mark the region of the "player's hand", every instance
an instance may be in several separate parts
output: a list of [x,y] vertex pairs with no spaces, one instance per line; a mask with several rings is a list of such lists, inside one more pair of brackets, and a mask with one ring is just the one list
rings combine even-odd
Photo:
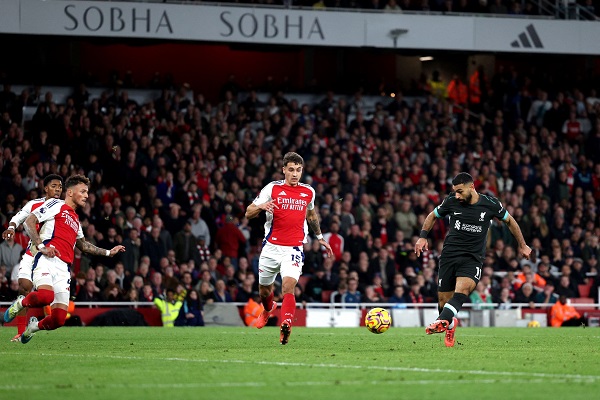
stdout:
[[319,242],[321,245],[325,247],[327,254],[328,257],[333,257],[333,251],[331,247],[327,241],[324,240],[326,239],[320,239]]
[[529,246],[525,245],[526,246],[519,247],[519,251],[521,256],[529,260],[532,250]]
[[425,238],[419,238],[415,245],[415,249],[414,250],[418,258],[420,256],[423,250],[428,250],[428,240]]
[[52,258],[56,256],[60,257],[60,253],[58,249],[57,249],[53,247],[49,246],[47,247],[43,247],[43,248],[39,250],[42,254],[50,258]]
[[112,257],[120,252],[125,252],[125,247],[122,245],[118,245],[114,247],[110,250],[110,254],[109,257]]
[[2,239],[5,240],[6,240],[14,236],[14,234],[15,230],[11,229],[6,229],[2,234]]
[[274,202],[273,200],[272,200],[265,203],[263,203],[257,206],[259,208],[265,211],[266,212],[272,213],[274,209],[279,208]]

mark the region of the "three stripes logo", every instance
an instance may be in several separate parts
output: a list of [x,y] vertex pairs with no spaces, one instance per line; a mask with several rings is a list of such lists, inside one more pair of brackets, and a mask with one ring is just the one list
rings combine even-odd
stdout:
[[544,48],[542,42],[532,23],[526,27],[526,30],[518,35],[518,40],[511,41],[511,47],[516,48],[531,48],[533,47],[539,49]]

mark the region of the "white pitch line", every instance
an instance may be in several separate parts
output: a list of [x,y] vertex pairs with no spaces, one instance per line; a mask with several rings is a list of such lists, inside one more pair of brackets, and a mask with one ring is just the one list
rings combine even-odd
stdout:
[[[312,368],[351,369],[389,371],[416,372],[478,375],[527,377],[575,380],[586,380],[593,381],[600,380],[600,376],[596,375],[564,374],[555,374],[535,372],[506,371],[462,370],[434,368],[408,367],[375,366],[333,364],[318,363],[314,364],[310,363],[304,363],[268,361],[226,360],[190,359],[176,357],[158,358],[154,358],[131,356],[103,355],[71,354],[61,354],[39,353],[38,356],[56,357],[101,358],[144,361],[152,360],[157,361],[171,361],[195,363],[218,363],[249,364],[273,366],[303,367]],[[0,352],[0,354],[9,355],[20,355],[31,357],[31,353],[13,352]]]
[[[283,382],[281,386],[297,386],[301,387],[312,386],[366,386],[371,385],[406,386],[410,385],[463,384],[541,384],[588,383],[593,384],[596,380],[583,379],[579,380],[575,379],[552,379],[494,379],[472,380],[410,380],[358,381],[338,381],[340,380],[326,381]],[[124,389],[185,389],[208,388],[218,389],[219,388],[237,388],[241,387],[252,388],[272,387],[272,383],[256,382],[228,382],[216,383],[137,383],[133,384],[123,383],[117,383],[79,384],[81,383],[69,384],[68,388],[74,390],[101,390]],[[32,384],[23,385],[7,384],[4,385],[0,384],[0,391],[29,390],[48,390],[48,385]]]

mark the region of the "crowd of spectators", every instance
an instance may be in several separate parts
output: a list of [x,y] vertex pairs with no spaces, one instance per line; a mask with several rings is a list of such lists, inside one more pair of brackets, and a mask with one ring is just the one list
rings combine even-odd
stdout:
[[[534,255],[532,262],[516,259],[514,239],[504,224],[496,221],[492,226],[480,285],[472,297],[473,303],[500,303],[504,308],[515,302],[550,303],[560,294],[597,298],[600,224],[600,102],[593,87],[558,87],[523,73],[499,68],[489,80],[479,68],[469,79],[466,98],[438,90],[440,81],[428,81],[418,98],[405,99],[399,91],[391,102],[368,108],[360,90],[350,96],[329,91],[313,104],[300,104],[293,95],[277,90],[265,101],[231,81],[224,84],[221,98],[213,103],[187,85],[163,91],[161,96],[143,105],[129,98],[122,87],[93,99],[84,84],[77,86],[65,104],[55,104],[50,93],[16,95],[7,82],[0,93],[0,222],[5,228],[13,214],[30,199],[40,197],[41,181],[49,172],[66,176],[81,172],[91,179],[90,196],[79,214],[87,241],[107,249],[122,243],[127,251],[111,259],[89,257],[76,250],[72,284],[75,301],[150,301],[171,288],[181,300],[194,289],[201,302],[247,302],[257,288],[257,261],[263,234],[264,216],[250,221],[244,219],[245,208],[267,182],[282,179],[281,160],[286,151],[297,151],[305,160],[304,182],[314,186],[321,227],[336,256],[325,259],[317,241],[306,243],[304,270],[296,294],[299,302],[392,303],[436,302],[437,260],[447,228],[444,222],[436,224],[430,235],[430,249],[417,259],[413,249],[424,219],[451,189],[451,178],[463,170],[473,175],[477,191],[498,197],[519,224]],[[16,297],[16,266],[27,239],[20,227],[13,238],[0,243],[1,297],[8,301]],[[32,119],[20,124],[23,103],[38,108]],[[585,283],[591,294],[578,292]]]

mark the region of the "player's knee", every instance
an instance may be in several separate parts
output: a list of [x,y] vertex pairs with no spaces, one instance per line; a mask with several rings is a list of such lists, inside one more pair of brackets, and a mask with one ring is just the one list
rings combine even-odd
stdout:
[[19,295],[21,295],[25,296],[31,292],[32,288],[32,285],[22,284],[20,282],[18,290]]
[[37,291],[37,296],[39,304],[45,304],[43,305],[51,304],[54,300],[54,292],[51,290],[45,289],[41,289]]

